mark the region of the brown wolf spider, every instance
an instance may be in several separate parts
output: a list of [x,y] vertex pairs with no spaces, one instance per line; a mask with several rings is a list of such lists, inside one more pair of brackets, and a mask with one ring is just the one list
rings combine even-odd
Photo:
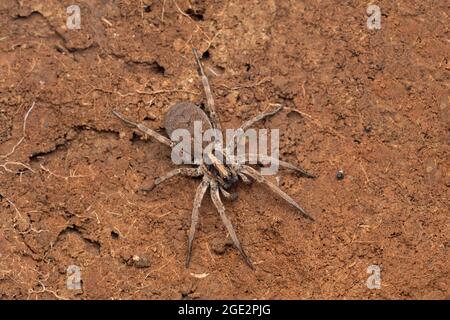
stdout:
[[[296,208],[305,218],[314,221],[312,217],[289,196],[274,184],[269,181],[254,168],[238,160],[222,162],[212,153],[213,150],[220,151],[227,161],[231,159],[227,147],[220,150],[213,149],[207,156],[211,159],[211,164],[207,164],[202,160],[195,168],[186,167],[175,169],[156,179],[151,187],[141,189],[148,191],[170,178],[178,175],[190,177],[202,177],[202,181],[196,191],[193,206],[185,266],[188,267],[191,259],[192,246],[199,217],[199,210],[203,197],[209,187],[212,201],[219,213],[221,219],[231,237],[234,244],[249,267],[254,269],[253,264],[243,249],[232,224],[225,212],[225,207],[221,199],[220,194],[229,199],[234,200],[237,194],[226,191],[240,179],[248,185],[253,180],[266,185],[269,189]],[[207,102],[205,107],[210,117],[198,107],[190,102],[177,103],[168,111],[165,117],[165,128],[169,136],[178,127],[191,127],[194,118],[200,119],[210,127],[221,130],[221,125],[215,107],[209,82],[195,47],[193,51],[198,69],[198,73],[201,78]],[[154,138],[161,143],[173,148],[175,143],[168,138],[150,129],[143,124],[132,121],[114,109],[113,114],[129,125],[135,127],[144,133]],[[240,128],[244,131],[251,127],[254,123],[273,115],[283,109],[279,105],[275,110],[261,114],[245,122]],[[278,160],[279,166],[293,170],[308,178],[315,178],[315,176],[287,162]],[[269,156],[257,154],[249,155],[258,158],[258,162],[262,164],[275,160]],[[240,141],[241,136],[233,135],[232,140]]]

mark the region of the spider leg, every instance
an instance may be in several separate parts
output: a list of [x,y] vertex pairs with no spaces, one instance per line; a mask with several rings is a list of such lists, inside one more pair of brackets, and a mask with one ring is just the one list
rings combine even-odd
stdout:
[[[243,131],[247,130],[250,127],[257,122],[262,120],[279,112],[283,107],[280,105],[278,105],[277,108],[271,111],[265,112],[258,115],[250,119],[243,124],[239,129],[243,129],[241,130]],[[232,143],[234,143],[235,138],[237,137],[237,141],[235,145],[235,146],[238,145],[242,136],[236,136],[236,134],[235,133],[232,137],[231,141],[229,142],[227,146],[227,151],[230,148]]]
[[252,182],[247,176],[240,172],[238,172],[238,175],[244,183],[248,185],[252,183]]
[[223,195],[226,198],[232,201],[235,201],[237,198],[237,193],[233,192],[234,193],[231,193],[227,191],[222,187],[219,187],[220,191]]
[[210,152],[208,155],[209,158],[213,165],[217,170],[222,178],[228,178],[231,173],[227,170],[227,167],[212,153],[214,152]]
[[241,127],[244,131],[253,125],[253,124],[277,113],[282,109],[282,105],[278,105],[277,108],[271,111],[265,112],[260,114],[245,122]]
[[243,249],[237,236],[233,226],[231,222],[227,216],[225,212],[225,208],[220,198],[218,184],[212,179],[210,183],[211,188],[210,192],[211,194],[211,198],[214,204],[217,209],[222,220],[235,245],[244,259],[246,263],[250,268],[255,269],[251,261]]
[[116,110],[112,110],[112,113],[120,119],[129,125],[133,126],[139,129],[139,130],[152,137],[161,143],[171,147],[173,146],[173,142],[169,139],[165,137],[153,130],[140,123],[137,123],[127,118],[122,114]]
[[260,183],[262,183],[268,186],[271,190],[300,211],[304,217],[312,221],[315,219],[311,216],[301,207],[288,195],[274,184],[267,180],[257,171],[253,168],[249,166],[243,164],[242,168],[242,172],[248,175]]
[[215,110],[215,105],[210,86],[209,81],[204,71],[203,66],[200,60],[199,54],[197,50],[198,49],[193,48],[193,51],[198,68],[198,73],[201,77],[202,82],[204,89],[205,94],[207,101],[207,106],[210,116],[213,127],[218,129],[221,130],[221,126],[220,121],[217,114]]
[[204,174],[203,173],[199,168],[178,168],[170,171],[166,173],[166,174],[155,179],[152,185],[148,187],[142,188],[139,190],[144,191],[149,191],[153,190],[156,186],[169,179],[175,176],[180,175],[188,177],[198,177]]
[[188,237],[188,248],[186,260],[185,265],[187,269],[190,263],[192,250],[192,245],[194,238],[198,221],[199,215],[199,209],[201,205],[202,200],[208,188],[210,183],[209,178],[205,176],[200,184],[197,188],[194,200],[192,213],[191,220],[191,224]]
[[299,173],[308,178],[316,178],[315,174],[310,173],[305,170],[294,165],[288,162],[280,160],[277,160],[272,157],[266,155],[258,154],[248,154],[249,158],[258,159],[258,163],[277,161],[279,165],[288,169],[290,169]]

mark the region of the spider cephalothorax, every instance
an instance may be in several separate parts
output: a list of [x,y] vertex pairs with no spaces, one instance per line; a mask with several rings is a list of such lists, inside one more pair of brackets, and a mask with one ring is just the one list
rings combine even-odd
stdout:
[[[192,250],[192,246],[199,217],[199,209],[205,193],[209,188],[212,201],[219,213],[220,217],[237,248],[248,266],[253,267],[251,261],[243,249],[230,220],[227,216],[220,195],[232,200],[236,198],[236,194],[227,191],[241,179],[244,183],[249,183],[253,180],[266,185],[275,193],[292,205],[306,218],[312,220],[314,219],[288,195],[267,179],[259,172],[247,163],[249,158],[256,159],[260,163],[265,164],[275,161],[282,167],[296,171],[309,178],[314,178],[313,175],[289,163],[261,154],[248,154],[243,158],[233,157],[235,145],[243,137],[236,135],[232,137],[233,144],[226,144],[226,148],[216,144],[206,155],[207,161],[201,161],[192,167],[182,167],[175,169],[156,179],[152,186],[143,189],[149,191],[166,180],[177,175],[202,178],[202,182],[198,186],[195,194],[188,240],[186,267],[189,266]],[[205,74],[197,50],[193,49],[195,58],[206,96],[206,108],[208,115],[193,103],[189,102],[176,103],[167,113],[165,117],[165,126],[168,136],[172,138],[172,133],[177,129],[185,129],[192,131],[193,120],[200,120],[206,127],[221,130],[221,125],[214,104],[208,79]],[[150,129],[144,125],[125,118],[122,114],[114,110],[114,114],[129,125],[133,126],[171,148],[175,146],[174,141]],[[245,122],[240,128],[243,132],[255,123],[280,111],[282,107],[278,106],[275,110],[261,114]],[[218,153],[222,157],[217,157]]]

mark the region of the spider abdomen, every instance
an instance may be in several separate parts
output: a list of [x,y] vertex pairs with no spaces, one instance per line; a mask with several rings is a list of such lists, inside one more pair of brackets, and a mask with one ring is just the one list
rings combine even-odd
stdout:
[[211,122],[205,112],[193,103],[188,101],[183,102],[179,102],[173,105],[168,111],[165,115],[164,122],[165,129],[169,137],[170,137],[175,130],[180,129],[187,129],[190,133],[192,137],[194,134],[194,122],[197,121],[201,122],[202,126],[202,130],[206,130],[212,128]]

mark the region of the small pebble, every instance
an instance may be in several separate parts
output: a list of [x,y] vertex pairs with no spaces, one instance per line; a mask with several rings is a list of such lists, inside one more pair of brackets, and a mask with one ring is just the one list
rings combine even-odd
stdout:
[[212,241],[212,246],[211,244],[212,250],[213,252],[218,255],[223,255],[228,247],[232,247],[233,245],[233,243],[231,239],[227,238],[228,239],[217,239]]
[[345,176],[344,173],[344,171],[343,170],[339,170],[336,175],[337,180],[343,180]]
[[140,268],[147,268],[151,266],[150,262],[148,261],[150,260],[145,257],[142,257],[137,255],[133,255],[132,258],[132,263],[135,267]]

